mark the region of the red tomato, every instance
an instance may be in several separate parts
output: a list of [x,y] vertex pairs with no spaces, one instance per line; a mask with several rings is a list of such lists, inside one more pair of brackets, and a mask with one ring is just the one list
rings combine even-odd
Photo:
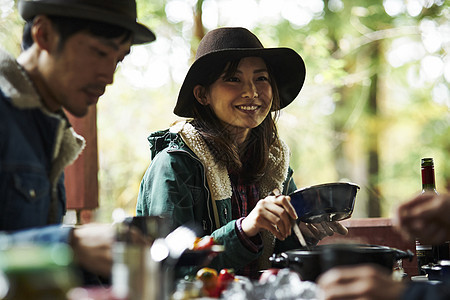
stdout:
[[218,283],[219,291],[220,291],[219,295],[227,288],[231,281],[232,282],[235,278],[235,274],[233,269],[222,269],[219,274],[218,277]]
[[223,283],[227,284],[235,279],[235,276],[234,269],[222,269],[220,272],[218,277],[219,283]]

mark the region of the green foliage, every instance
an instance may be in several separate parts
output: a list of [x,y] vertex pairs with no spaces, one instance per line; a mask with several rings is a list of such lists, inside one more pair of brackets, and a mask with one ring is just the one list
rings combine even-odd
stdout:
[[6,50],[15,55],[18,55],[20,52],[20,45],[22,37],[22,31],[24,22],[19,18],[17,10],[11,7],[6,3],[0,3],[0,47]]
[[[296,182],[299,187],[319,183],[346,179],[362,185],[356,204],[354,217],[365,217],[367,204],[373,196],[380,202],[381,216],[387,217],[394,206],[420,190],[420,157],[435,157],[437,186],[440,191],[450,188],[450,116],[449,83],[442,74],[431,79],[424,79],[423,59],[429,55],[448,62],[448,37],[439,48],[429,52],[424,44],[426,26],[448,26],[450,17],[449,0],[423,8],[419,14],[411,16],[406,9],[393,16],[387,14],[382,0],[364,2],[353,0],[340,2],[343,6],[331,9],[331,1],[324,0],[323,12],[315,12],[309,24],[299,25],[280,15],[277,22],[268,24],[266,19],[260,18],[249,28],[258,36],[266,47],[287,46],[299,51],[305,61],[307,70],[306,82],[296,101],[282,111],[278,124],[280,136],[290,145]],[[182,20],[174,21],[168,17],[167,5],[177,4],[175,0],[162,0],[150,1],[138,0],[138,19],[157,34],[157,42],[148,45],[136,46],[116,74],[114,86],[109,87],[98,105],[100,205],[97,219],[109,222],[113,208],[120,207],[133,215],[140,181],[150,161],[147,139],[148,133],[168,127],[177,117],[172,113],[180,86],[192,59],[191,46],[194,50],[199,42],[193,38],[194,11],[197,1],[178,1],[190,6]],[[23,23],[15,11],[0,20],[0,44],[16,56],[20,52],[21,27]],[[217,26],[236,26],[239,22],[223,17],[231,1],[203,0],[204,21],[207,5],[219,5]],[[368,150],[375,145],[379,162],[377,174],[371,174],[368,169]],[[375,92],[377,105],[375,112],[368,107],[371,93]],[[296,5],[306,10],[307,3],[299,1]],[[256,1],[257,5],[262,5],[264,1]],[[155,68],[159,73],[151,75]],[[378,84],[374,90],[375,78]]]

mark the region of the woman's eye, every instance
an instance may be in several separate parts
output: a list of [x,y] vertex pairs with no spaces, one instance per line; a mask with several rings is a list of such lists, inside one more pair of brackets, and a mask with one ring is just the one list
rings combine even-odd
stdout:
[[260,76],[256,79],[259,81],[268,81],[268,77],[266,76]]
[[231,82],[237,82],[240,80],[236,77],[227,77],[229,78],[224,78],[224,81]]

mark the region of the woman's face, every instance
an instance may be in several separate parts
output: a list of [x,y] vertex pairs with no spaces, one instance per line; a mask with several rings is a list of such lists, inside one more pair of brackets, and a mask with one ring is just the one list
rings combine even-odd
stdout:
[[212,84],[207,93],[197,93],[196,90],[200,90],[204,87],[198,86],[194,87],[194,93],[201,104],[205,105],[209,105],[219,119],[224,123],[236,128],[239,134],[244,134],[244,139],[253,127],[254,128],[261,124],[269,113],[272,105],[272,88],[269,79],[269,75],[266,64],[262,58],[258,57],[245,57],[240,60],[236,72],[230,77],[225,77],[225,72]]

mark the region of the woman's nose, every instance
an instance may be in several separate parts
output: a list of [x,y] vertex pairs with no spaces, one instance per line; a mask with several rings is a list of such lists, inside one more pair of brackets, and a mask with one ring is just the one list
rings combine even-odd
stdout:
[[258,93],[256,87],[253,83],[252,81],[244,86],[244,88],[243,92],[242,97],[245,98],[253,99],[258,97]]

